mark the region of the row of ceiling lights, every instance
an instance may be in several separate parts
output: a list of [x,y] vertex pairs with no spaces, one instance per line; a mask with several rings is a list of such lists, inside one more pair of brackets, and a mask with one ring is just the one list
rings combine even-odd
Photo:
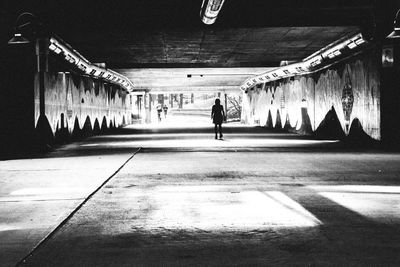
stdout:
[[109,69],[103,68],[95,65],[91,63],[76,51],[73,49],[68,47],[68,45],[61,41],[56,39],[55,37],[51,37],[50,42],[49,49],[56,54],[64,56],[65,60],[74,65],[83,72],[87,75],[97,78],[101,78],[112,83],[118,84],[123,87],[130,93],[133,89],[133,85],[131,81],[126,77],[116,72]]
[[239,87],[245,92],[258,84],[271,82],[285,78],[312,73],[322,68],[337,58],[344,56],[342,55],[350,54],[353,50],[366,44],[368,42],[363,37],[361,33],[360,33],[352,37],[341,42],[332,44],[324,49],[317,52],[303,60],[302,62],[296,63],[281,67],[275,69],[248,79]]

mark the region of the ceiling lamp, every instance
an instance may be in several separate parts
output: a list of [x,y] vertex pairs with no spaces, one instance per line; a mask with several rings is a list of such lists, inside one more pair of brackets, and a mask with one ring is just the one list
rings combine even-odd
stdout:
[[25,44],[30,43],[30,41],[24,37],[23,37],[21,33],[16,33],[15,32],[14,37],[12,37],[8,42],[8,44]]
[[387,36],[387,38],[393,39],[398,38],[400,38],[400,22],[398,18],[400,10],[400,9],[399,9],[396,14],[396,16],[394,22],[394,29],[392,33]]
[[23,28],[34,25],[36,17],[32,13],[26,12],[24,12],[17,17],[14,30],[15,30],[14,36],[8,41],[8,44],[14,45],[15,44],[26,44],[30,43],[30,40],[29,40],[22,35]]
[[202,6],[201,7],[200,16],[202,20],[202,22],[208,25],[214,24],[220,11],[225,0],[203,0]]

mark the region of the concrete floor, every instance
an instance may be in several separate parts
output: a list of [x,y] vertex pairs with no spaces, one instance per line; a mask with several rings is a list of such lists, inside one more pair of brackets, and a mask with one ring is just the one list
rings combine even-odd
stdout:
[[[157,128],[125,128],[115,135],[93,137],[81,142],[62,147],[45,158],[26,160],[0,162],[1,184],[1,265],[11,266],[29,254],[21,264],[29,266],[188,266],[198,265],[221,266],[243,265],[284,266],[291,265],[400,266],[400,154],[373,150],[347,148],[345,144],[333,141],[320,141],[288,134],[272,133],[259,128],[233,126],[225,129],[225,140],[214,140],[208,129],[199,128],[174,130],[161,126]],[[110,177],[91,197],[86,197]],[[84,201],[84,205],[73,210]],[[72,216],[61,223],[72,212]],[[134,155],[139,146],[141,151]]]

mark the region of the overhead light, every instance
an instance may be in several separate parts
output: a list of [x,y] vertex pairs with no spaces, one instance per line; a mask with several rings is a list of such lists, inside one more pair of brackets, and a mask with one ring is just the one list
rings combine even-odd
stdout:
[[63,51],[61,49],[57,47],[54,51],[56,54],[59,54]]
[[30,43],[30,41],[24,37],[23,37],[21,33],[16,33],[15,32],[14,37],[12,37],[8,42],[8,44],[26,44]]
[[400,10],[400,9],[399,9],[396,14],[394,22],[394,31],[387,36],[387,38],[391,39],[400,38],[400,22],[398,18]]
[[357,44],[353,42],[352,42],[348,44],[348,47],[351,49],[355,49],[353,48],[357,47]]
[[361,38],[357,40],[354,42],[358,45],[360,45],[366,42],[363,38]]
[[50,43],[49,48],[50,50],[54,51],[58,48],[57,47],[54,43]]
[[202,20],[204,24],[210,25],[214,23],[215,22],[224,2],[224,0],[203,0],[200,12],[200,15]]
[[332,53],[336,56],[342,55],[340,54],[342,53],[338,50],[337,50]]
[[23,28],[30,25],[37,26],[36,16],[31,13],[27,12],[24,12],[19,15],[16,20],[15,25],[15,31],[14,35],[8,42],[8,44],[12,45],[17,44],[27,44],[31,42],[27,38],[23,37],[21,32]]

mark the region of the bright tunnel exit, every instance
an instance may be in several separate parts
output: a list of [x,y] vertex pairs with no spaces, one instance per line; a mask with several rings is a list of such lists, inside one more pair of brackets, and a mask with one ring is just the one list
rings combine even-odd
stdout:
[[134,112],[133,116],[136,123],[145,124],[150,128],[167,128],[208,127],[212,126],[211,111],[216,99],[220,99],[222,105],[226,116],[224,123],[235,124],[240,123],[241,117],[241,110],[242,96],[240,91],[234,92],[227,92],[221,91],[219,92],[207,92],[195,93],[191,92],[169,93],[151,93],[145,96],[137,96],[134,105]]

